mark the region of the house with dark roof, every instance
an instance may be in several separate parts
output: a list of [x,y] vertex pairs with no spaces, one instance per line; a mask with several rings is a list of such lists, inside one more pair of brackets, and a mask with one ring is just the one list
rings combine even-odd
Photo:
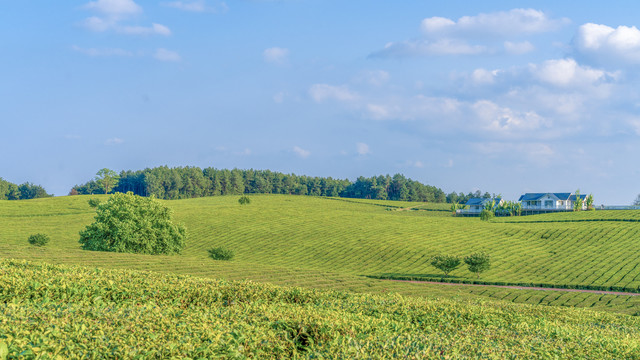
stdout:
[[[526,193],[517,200],[521,202],[523,210],[532,210],[565,211],[572,210],[577,197],[577,194],[567,193]],[[586,196],[580,194],[580,198],[584,200]],[[583,209],[586,209],[586,204],[583,203]]]
[[499,206],[503,201],[501,198],[471,198],[464,204],[470,208],[465,212],[472,213],[480,213],[491,201],[495,201],[495,206]]

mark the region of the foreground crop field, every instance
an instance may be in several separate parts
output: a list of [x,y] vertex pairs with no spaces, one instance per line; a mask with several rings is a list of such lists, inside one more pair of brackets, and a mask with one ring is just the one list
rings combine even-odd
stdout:
[[[0,202],[0,257],[30,259],[62,264],[72,264],[127,269],[137,269],[229,279],[249,279],[283,285],[377,293],[391,292],[434,297],[488,298],[527,303],[585,307],[631,314],[640,313],[640,297],[492,288],[478,288],[400,283],[371,279],[364,276],[384,276],[402,278],[441,278],[441,273],[427,264],[429,257],[438,253],[463,255],[482,250],[491,254],[493,266],[480,280],[491,282],[547,284],[551,286],[594,287],[635,290],[640,286],[640,248],[638,243],[640,223],[618,221],[553,221],[552,215],[540,215],[545,222],[517,223],[537,216],[497,220],[489,223],[473,218],[451,218],[444,205],[290,196],[263,195],[253,196],[251,205],[239,206],[236,195],[164,202],[174,209],[176,219],[186,225],[189,236],[184,254],[177,256],[147,256],[91,252],[79,250],[78,232],[93,220],[93,210],[87,204],[88,196]],[[235,251],[236,256],[232,262],[212,261],[205,250],[216,246],[225,246]],[[27,236],[40,231],[51,236],[51,243],[42,249],[27,245]],[[476,278],[464,268],[452,272],[450,280],[471,281]],[[616,217],[614,210],[578,216],[595,216],[600,213],[609,217]],[[617,216],[623,218],[636,215],[619,212]],[[553,214],[564,217],[572,214]]]
[[351,294],[342,292],[308,290],[245,282],[232,282],[134,271],[90,269],[85,267],[53,266],[22,261],[0,260],[0,349],[7,347],[9,358],[264,358],[461,358],[634,358],[640,356],[640,323],[637,318],[581,310],[524,305],[425,299],[392,295]]

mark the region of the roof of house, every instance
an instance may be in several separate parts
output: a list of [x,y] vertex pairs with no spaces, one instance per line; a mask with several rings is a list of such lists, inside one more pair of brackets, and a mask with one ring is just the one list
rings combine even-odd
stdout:
[[[576,201],[576,195],[574,194],[569,197],[569,200],[574,201]],[[588,195],[584,194],[580,194],[580,198],[583,200],[585,200]]]
[[471,198],[464,204],[468,206],[479,205],[483,205],[488,202],[492,200],[495,200],[495,203],[496,205],[500,203],[501,199],[502,198],[494,198],[496,199],[488,198]]
[[570,200],[571,194],[572,193],[526,193],[520,197],[518,201],[533,201],[538,200],[545,196],[549,194],[554,196],[558,198],[560,200]]

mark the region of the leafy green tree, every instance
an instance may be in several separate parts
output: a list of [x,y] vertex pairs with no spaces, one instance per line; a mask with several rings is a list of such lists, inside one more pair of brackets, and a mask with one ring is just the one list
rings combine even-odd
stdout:
[[578,189],[576,192],[576,199],[574,202],[573,207],[573,211],[581,211],[582,209],[583,204],[584,200],[585,199],[580,196],[580,192]]
[[251,201],[249,197],[245,195],[242,195],[238,200],[239,204],[242,205],[246,205],[250,204]]
[[478,278],[480,277],[480,273],[484,272],[490,268],[490,256],[483,252],[478,252],[480,253],[475,253],[465,257],[464,261],[468,266],[469,272],[476,273]]
[[96,176],[95,181],[99,183],[104,190],[105,194],[109,193],[109,191],[118,185],[119,178],[118,174],[114,171],[106,168],[103,168],[97,172]]
[[585,202],[585,203],[587,210],[595,210],[594,205],[593,207],[594,201],[594,199],[592,194],[590,194],[586,197]]
[[448,276],[449,273],[459,267],[461,263],[461,259],[457,256],[449,255],[436,255],[431,258],[431,265],[440,270],[444,272],[445,276]]
[[127,194],[117,193],[98,205],[96,211],[95,221],[84,230],[80,232],[80,243],[85,250],[151,254],[171,254],[178,253],[183,249],[186,232],[184,226],[173,223],[171,210],[155,199],[138,196],[128,191]]

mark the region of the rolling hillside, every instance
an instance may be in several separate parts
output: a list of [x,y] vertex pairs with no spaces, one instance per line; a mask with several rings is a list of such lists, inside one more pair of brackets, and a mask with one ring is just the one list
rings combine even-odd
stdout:
[[[639,297],[575,293],[547,292],[490,288],[470,288],[389,282],[365,277],[376,276],[423,278],[441,278],[441,273],[428,264],[429,257],[438,253],[464,255],[483,249],[492,255],[493,267],[482,275],[482,280],[492,282],[548,284],[552,286],[590,286],[636,290],[640,285],[640,248],[637,243],[639,225],[635,222],[607,221],[558,222],[549,215],[539,216],[550,221],[526,223],[519,222],[536,216],[505,219],[487,223],[474,218],[452,218],[442,205],[275,195],[256,195],[249,206],[240,206],[235,195],[164,202],[174,210],[176,219],[186,225],[189,236],[184,254],[177,256],[151,256],[90,252],[79,250],[78,232],[92,221],[94,211],[87,204],[88,196],[79,196],[0,203],[0,257],[37,260],[61,264],[75,264],[126,269],[152,270],[168,273],[231,279],[247,279],[284,285],[379,293],[389,292],[436,297],[486,298],[540,304],[588,307],[632,314],[640,312]],[[221,245],[234,249],[237,258],[230,262],[219,262],[208,259],[206,249]],[[46,248],[35,248],[27,244],[26,238],[37,231],[51,235],[51,242]],[[450,275],[457,280],[474,280],[474,276],[462,267]],[[623,218],[636,215],[623,212],[607,211],[606,216]],[[572,214],[557,214],[559,220]],[[601,212],[596,213],[576,216],[596,216]]]

